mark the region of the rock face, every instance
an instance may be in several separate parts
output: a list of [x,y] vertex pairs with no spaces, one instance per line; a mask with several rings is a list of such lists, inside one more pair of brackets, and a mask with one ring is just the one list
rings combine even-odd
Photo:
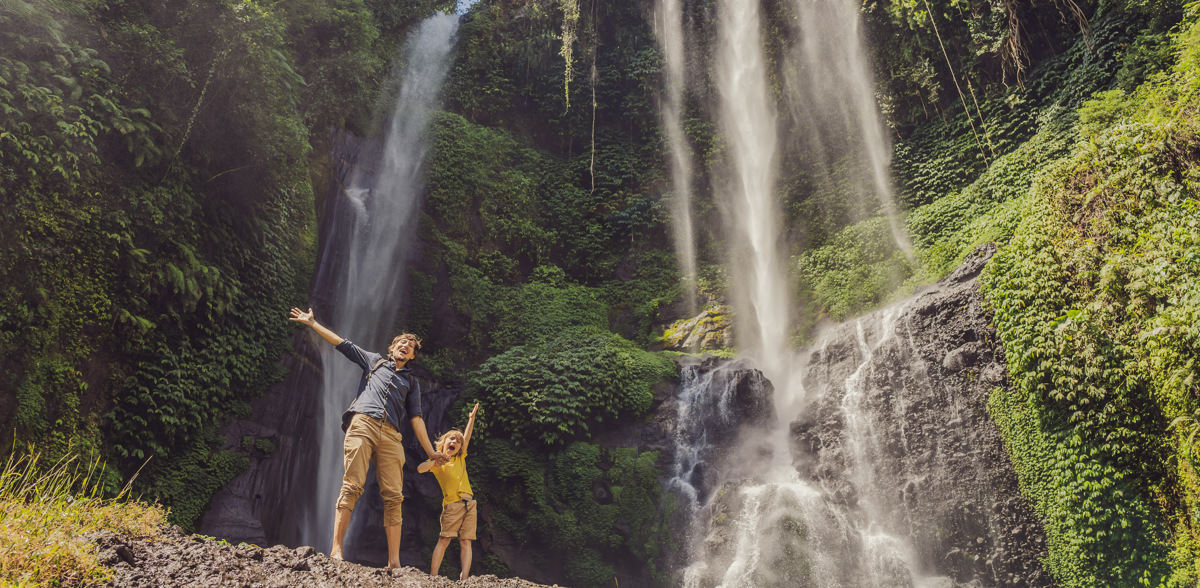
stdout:
[[373,568],[330,558],[307,546],[291,549],[281,546],[266,548],[248,544],[236,545],[183,533],[176,527],[163,529],[162,537],[155,540],[137,540],[107,532],[94,537],[102,563],[113,569],[114,574],[107,586],[161,588],[209,586],[270,587],[286,588],[307,587],[373,587],[400,586],[414,588],[441,588],[451,586],[498,588],[531,588],[539,585],[518,579],[503,579],[492,576],[473,576],[464,581],[452,581],[444,576],[432,577],[410,566],[398,569]]
[[681,373],[679,389],[658,413],[664,415],[661,421],[675,445],[667,454],[671,459],[667,487],[683,493],[687,508],[697,508],[707,502],[712,491],[719,482],[718,473],[736,469],[738,464],[731,462],[743,440],[743,428],[758,429],[769,427],[776,419],[773,384],[746,361],[706,357],[701,359],[685,357],[680,359]]
[[268,455],[258,452],[251,453],[251,466],[214,495],[198,527],[202,533],[232,541],[268,545],[298,537],[300,520],[294,507],[311,496],[311,476],[317,460],[314,421],[320,411],[319,400],[311,383],[320,381],[319,356],[314,339],[301,330],[294,339],[295,353],[283,361],[290,370],[284,381],[274,386],[261,398],[252,403],[253,412],[249,419],[236,421],[221,430],[227,441],[225,449],[241,449],[241,439],[248,437],[268,440],[276,449]]
[[990,390],[1006,384],[1006,367],[975,280],[995,249],[989,245],[974,252],[950,277],[908,302],[838,326],[809,351],[805,382],[808,404],[790,427],[793,454],[801,477],[824,489],[851,516],[876,525],[882,530],[906,537],[914,564],[926,574],[976,586],[1043,586],[1052,584],[1038,563],[1046,554],[1042,526],[1018,491],[1017,481],[995,425],[985,408]]
[[[906,302],[831,328],[810,348],[799,351],[803,389],[786,392],[802,408],[781,424],[785,430],[756,437],[743,430],[737,457],[705,473],[708,500],[699,499],[680,579],[689,585],[820,586],[1048,586],[1053,582],[1041,569],[1040,559],[1046,556],[1043,528],[1019,492],[1014,472],[985,404],[990,390],[1007,384],[1004,357],[996,342],[975,279],[995,248],[980,248],[951,276]],[[779,463],[779,444],[786,445],[790,463]]]
[[729,306],[711,306],[692,318],[678,321],[665,331],[663,339],[664,346],[668,349],[687,351],[713,350],[731,347],[733,343],[732,310]]

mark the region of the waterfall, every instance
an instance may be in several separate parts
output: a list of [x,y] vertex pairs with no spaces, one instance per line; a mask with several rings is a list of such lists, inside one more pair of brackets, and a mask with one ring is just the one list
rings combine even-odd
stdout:
[[[689,561],[682,573],[682,583],[689,588],[720,586],[725,588],[775,586],[867,588],[882,587],[909,588],[946,585],[943,578],[927,570],[910,541],[913,533],[900,489],[906,479],[888,456],[895,428],[881,404],[893,409],[879,384],[900,361],[912,361],[900,322],[902,306],[845,325],[827,334],[807,356],[787,354],[797,365],[796,379],[805,382],[813,407],[820,406],[820,452],[794,451],[795,424],[787,421],[750,423],[729,417],[739,404],[731,402],[727,385],[714,385],[714,376],[700,377],[684,368],[679,423],[689,422],[691,444],[677,438],[676,463],[669,485],[685,498],[684,504],[695,517],[685,539]],[[702,462],[712,468],[699,483],[687,465]],[[716,443],[705,436],[715,425],[728,433]],[[776,387],[776,406],[784,405],[777,398],[790,392]],[[708,416],[696,420],[698,410]]]
[[[877,490],[875,416],[866,409],[875,390],[868,385],[881,339],[869,342],[859,325],[856,370],[839,381],[842,428],[838,456],[843,458],[837,493],[819,476],[801,476],[792,447],[791,421],[808,399],[804,361],[792,348],[790,334],[793,312],[777,188],[780,142],[775,101],[770,89],[761,33],[760,3],[756,0],[721,0],[714,76],[719,97],[718,120],[727,152],[724,183],[716,195],[726,216],[733,303],[738,318],[737,341],[774,386],[775,421],[744,428],[723,457],[706,461],[720,472],[707,474],[704,486],[721,485],[704,503],[688,467],[705,450],[679,445],[672,484],[681,491],[696,516],[709,518],[704,528],[694,518],[685,540],[686,561],[681,580],[688,588],[780,586],[915,587],[927,582],[903,525],[893,518],[894,504]],[[840,75],[850,76],[852,116],[877,169],[876,191],[887,193],[886,149],[874,110],[873,94],[858,45],[856,19],[853,30],[825,26],[824,19],[806,23],[804,42],[832,44],[825,77],[813,81],[838,91]],[[722,406],[720,387],[703,387],[686,373],[682,402]],[[895,313],[876,318],[889,345],[895,339]],[[829,382],[814,382],[822,397]],[[894,221],[899,247],[907,248]],[[850,41],[838,41],[837,35],[850,33]]]
[[[853,176],[841,179],[853,186],[852,194],[860,200],[870,200],[872,192],[878,209],[887,219],[893,239],[900,250],[911,256],[911,245],[897,214],[889,171],[890,148],[876,102],[874,79],[865,54],[859,15],[861,3],[854,0],[792,0],[790,7],[794,14],[790,32],[798,41],[787,55],[784,75],[787,103],[791,113],[816,159],[821,159],[830,143],[846,143],[852,158],[866,160],[869,182]],[[818,166],[826,177],[833,162],[812,161],[807,163]],[[869,202],[860,202],[858,208],[869,210]],[[847,175],[857,176],[857,168],[851,168]]]
[[681,0],[658,0],[655,27],[660,48],[663,54],[665,69],[665,95],[661,109],[661,117],[671,156],[669,162],[673,191],[672,214],[675,251],[683,273],[688,316],[694,316],[697,310],[696,295],[697,266],[692,217],[692,181],[693,165],[691,149],[682,130],[683,120],[683,94],[686,84],[684,73],[685,60],[683,18]]
[[728,152],[729,172],[719,198],[730,221],[729,234],[733,288],[734,308],[739,319],[736,326],[738,345],[758,357],[762,369],[777,388],[785,387],[786,354],[790,346],[788,337],[791,300],[782,253],[780,211],[776,201],[777,147],[776,109],[767,85],[767,73],[760,32],[759,1],[723,0],[719,5],[720,34],[715,76],[720,98],[719,123]]
[[[1040,523],[1020,493],[997,428],[985,410],[990,392],[1005,383],[1004,362],[987,341],[993,334],[974,278],[986,263],[986,254],[975,257],[942,283],[905,302],[825,330],[812,346],[787,354],[792,390],[779,387],[758,376],[747,359],[724,364],[712,359],[683,367],[676,409],[675,452],[667,487],[678,495],[688,522],[679,532],[685,552],[676,577],[684,587],[951,588],[957,586],[1053,585],[1038,563],[1046,554]],[[801,393],[800,410],[791,411]]]
[[[411,35],[399,60],[399,90],[377,153],[360,154],[328,219],[329,232],[323,244],[314,285],[314,297],[327,303],[314,305],[319,309],[317,319],[342,336],[370,350],[383,351],[393,334],[406,265],[416,238],[416,214],[424,188],[423,166],[429,146],[425,136],[447,72],[459,19],[457,15],[438,14],[423,21]],[[319,459],[312,477],[316,486],[314,503],[306,506],[300,541],[327,552],[331,545],[336,498],[343,476],[341,414],[348,405],[361,375],[359,368],[326,344],[321,349],[323,376],[321,384],[322,412],[318,417]]]

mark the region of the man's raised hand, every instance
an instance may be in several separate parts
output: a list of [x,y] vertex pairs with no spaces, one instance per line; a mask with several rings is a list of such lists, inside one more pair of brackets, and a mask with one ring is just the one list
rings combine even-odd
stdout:
[[302,323],[311,326],[315,322],[313,310],[310,307],[307,312],[302,311],[298,308],[292,308],[290,312],[291,316],[288,320]]

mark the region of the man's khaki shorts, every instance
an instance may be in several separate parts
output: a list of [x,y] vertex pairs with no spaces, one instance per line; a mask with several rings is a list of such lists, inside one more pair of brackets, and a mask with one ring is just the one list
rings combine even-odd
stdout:
[[441,526],[440,537],[457,538],[461,540],[476,540],[477,518],[476,500],[472,499],[467,499],[444,505],[440,519]]

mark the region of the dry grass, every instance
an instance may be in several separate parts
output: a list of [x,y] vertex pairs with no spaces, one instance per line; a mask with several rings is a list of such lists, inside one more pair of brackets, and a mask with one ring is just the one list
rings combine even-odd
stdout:
[[84,586],[98,583],[110,578],[110,571],[100,563],[95,545],[86,536],[105,529],[138,538],[155,537],[166,520],[166,509],[127,500],[129,486],[115,499],[103,499],[99,493],[97,479],[102,468],[99,463],[81,464],[73,457],[64,458],[48,468],[41,465],[37,455],[20,457],[11,456],[0,474],[0,586]]

